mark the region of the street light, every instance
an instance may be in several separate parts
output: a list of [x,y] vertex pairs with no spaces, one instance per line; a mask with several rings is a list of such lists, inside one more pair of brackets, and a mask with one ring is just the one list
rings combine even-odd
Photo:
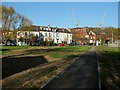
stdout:
[[112,45],[113,43],[113,29],[112,31]]
[[56,32],[56,33],[57,45],[58,43],[59,37],[58,36],[58,32]]

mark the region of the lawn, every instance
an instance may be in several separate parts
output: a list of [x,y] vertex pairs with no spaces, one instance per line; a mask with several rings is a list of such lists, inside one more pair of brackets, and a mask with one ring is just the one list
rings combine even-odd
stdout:
[[92,47],[88,46],[65,46],[63,47],[54,47],[56,48],[49,47],[45,49],[38,49],[28,50],[27,53],[31,54],[32,53],[40,55],[46,55],[52,58],[61,58],[59,59],[65,58],[76,55],[80,54],[80,52],[83,52],[88,50]]
[[120,50],[119,50],[120,48],[116,48],[104,46],[101,46],[97,47],[98,58],[100,63],[101,72],[101,76],[102,88],[107,89],[112,89],[110,90],[116,89],[120,89],[120,67],[119,69],[120,65],[120,59],[119,61]]
[[[15,49],[5,53],[7,54],[7,53],[11,53],[11,55],[8,54],[9,56],[4,56],[2,61],[3,65],[3,74],[4,79],[2,80],[3,82],[3,87],[11,88],[9,87],[17,88],[21,87],[22,88],[38,88],[46,82],[55,75],[59,73],[61,71],[74,60],[74,58],[78,57],[82,52],[84,52],[88,51],[91,47],[92,46],[64,46],[62,47],[58,46],[46,47],[42,47],[38,46],[40,47],[30,47],[24,48],[24,51],[21,52],[19,51],[22,50],[21,47],[19,50],[15,50]],[[19,53],[20,52],[20,55],[18,55]],[[14,55],[13,53],[14,50]],[[9,46],[8,48],[10,48]]]

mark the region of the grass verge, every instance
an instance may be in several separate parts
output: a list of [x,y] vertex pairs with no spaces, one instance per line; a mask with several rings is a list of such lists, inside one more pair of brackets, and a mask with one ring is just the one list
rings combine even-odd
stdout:
[[120,53],[120,49],[119,51],[120,48],[116,48],[104,46],[101,46],[97,47],[98,58],[99,60],[101,71],[101,76],[102,88],[111,90],[116,89],[120,89],[120,67],[119,69],[120,63],[119,57]]

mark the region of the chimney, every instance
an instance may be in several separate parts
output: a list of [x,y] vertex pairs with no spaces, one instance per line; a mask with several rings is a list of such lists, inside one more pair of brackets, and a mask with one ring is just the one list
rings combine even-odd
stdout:
[[51,29],[50,25],[48,25],[48,31],[52,30]]
[[71,32],[71,29],[70,28],[66,29],[69,31],[67,32]]
[[55,29],[55,33],[57,31],[58,27],[56,27]]
[[62,32],[64,32],[64,28],[62,28]]
[[42,30],[42,26],[40,26],[40,30]]

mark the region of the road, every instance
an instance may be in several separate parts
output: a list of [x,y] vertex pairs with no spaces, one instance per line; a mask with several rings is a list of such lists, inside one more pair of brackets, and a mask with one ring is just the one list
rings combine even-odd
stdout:
[[98,71],[96,52],[96,48],[93,46],[89,51],[79,56],[79,58],[67,68],[54,78],[48,83],[43,87],[40,89],[43,90],[47,88],[52,88],[50,89],[55,88],[87,88],[96,89],[98,90],[99,88],[99,84]]

